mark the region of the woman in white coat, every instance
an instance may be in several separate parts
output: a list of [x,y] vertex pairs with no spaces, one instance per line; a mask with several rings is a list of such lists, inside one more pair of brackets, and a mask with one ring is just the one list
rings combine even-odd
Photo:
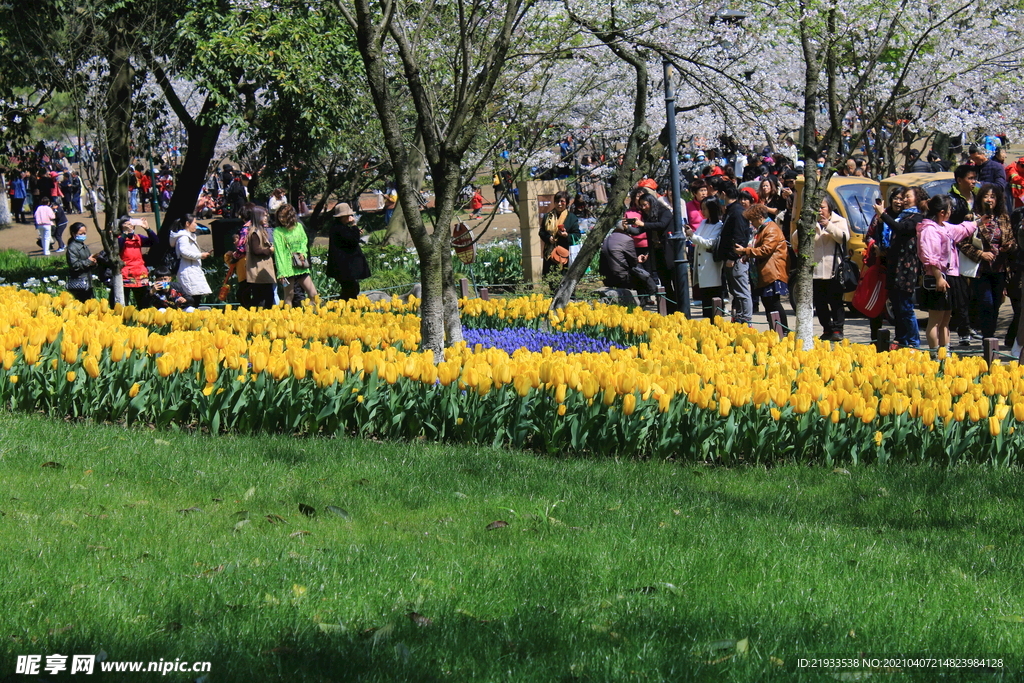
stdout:
[[722,230],[722,209],[716,198],[709,197],[701,202],[701,213],[704,219],[695,231],[691,226],[686,227],[687,236],[694,246],[695,283],[702,306],[702,313],[705,318],[711,319],[722,313],[713,309],[712,298],[722,297],[722,263],[714,260],[713,255]]
[[845,316],[842,286],[833,278],[838,264],[836,259],[843,254],[850,236],[849,224],[846,219],[839,214],[832,198],[826,196],[821,203],[818,220],[815,227],[814,254],[814,267],[812,287],[814,310],[824,331],[820,338],[827,341],[842,341]]
[[180,260],[176,278],[189,296],[200,302],[202,297],[212,292],[202,268],[202,260],[210,256],[210,252],[204,252],[199,248],[196,236],[197,223],[193,214],[187,214],[177,221],[170,236],[170,244],[175,250]]

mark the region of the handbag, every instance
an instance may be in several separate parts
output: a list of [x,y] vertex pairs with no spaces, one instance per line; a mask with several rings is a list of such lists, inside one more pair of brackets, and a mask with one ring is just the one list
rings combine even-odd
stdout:
[[888,292],[886,286],[886,268],[876,263],[865,270],[852,300],[853,307],[869,318],[875,318],[881,315],[885,309]]
[[568,263],[571,265],[575,260],[579,253],[582,247],[582,242],[577,242],[575,236],[572,236],[572,245],[568,248],[569,254],[569,259]]
[[846,240],[844,237],[841,248],[837,242],[834,253],[834,268],[832,278],[842,289],[844,293],[854,292],[857,288],[860,280],[859,273],[856,264],[852,261],[846,248]]
[[[974,278],[978,277],[980,262],[973,259],[966,255],[963,250],[959,250],[959,272],[962,277]],[[982,240],[976,235],[972,239],[972,245],[976,248],[980,250],[984,248]]]
[[308,268],[309,266],[308,260],[306,254],[299,252],[292,252],[292,263],[293,267],[298,268]]

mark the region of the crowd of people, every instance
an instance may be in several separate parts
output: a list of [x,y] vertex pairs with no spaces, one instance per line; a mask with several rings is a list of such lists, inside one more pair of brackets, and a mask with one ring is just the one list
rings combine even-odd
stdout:
[[[312,277],[312,236],[292,205],[286,202],[278,204],[273,214],[264,206],[245,202],[238,211],[240,225],[232,240],[233,248],[224,255],[227,271],[224,286],[217,294],[218,299],[226,300],[232,276],[237,280],[236,296],[239,306],[267,308],[279,303],[289,307],[305,299],[316,302],[318,293]],[[145,220],[124,216],[118,220],[117,248],[122,265],[120,272],[125,302],[140,308],[149,307],[186,309],[209,303],[213,291],[203,265],[213,254],[200,248],[197,237],[198,222],[196,215],[188,214],[174,223],[170,235],[171,257],[153,268],[147,264],[145,250],[157,245],[158,237]],[[359,296],[359,281],[371,276],[369,266],[361,248],[361,232],[355,213],[347,202],[335,205],[328,228],[329,242],[325,273],[338,283],[342,300]],[[113,274],[111,259],[104,253],[92,254],[85,243],[88,233],[86,224],[79,222],[70,226],[73,242],[66,252],[69,274],[67,288],[76,298],[83,302],[95,297],[94,275],[108,282]],[[113,287],[110,296],[113,304]]]
[[[954,182],[948,193],[930,196],[923,186],[895,187],[885,202],[879,201],[866,236],[865,266],[882,266],[890,311],[871,320],[872,341],[888,317],[895,327],[895,347],[921,347],[917,310],[928,313],[925,341],[931,350],[950,345],[950,329],[957,331],[962,347],[997,335],[998,310],[1008,296],[1014,317],[1001,336],[1018,353],[1016,341],[1020,322],[1021,278],[1024,273],[1024,250],[1019,250],[1024,212],[1024,158],[1006,165],[1003,149],[970,144],[954,172]],[[712,309],[713,298],[730,299],[734,321],[749,324],[758,306],[769,316],[776,312],[783,326],[789,325],[785,306],[798,235],[791,233],[796,167],[784,154],[763,157],[754,177],[724,170],[720,164],[707,165],[703,153],[692,158],[702,168],[688,179],[684,226],[692,267],[693,292],[707,318],[723,313]],[[606,286],[635,289],[644,301],[660,283],[671,306],[678,300],[671,271],[674,258],[668,238],[673,225],[670,195],[659,195],[657,182],[646,178],[633,190],[621,220],[602,246],[601,271]],[[821,340],[838,341],[844,339],[845,310],[841,263],[849,257],[850,224],[827,194],[819,207],[814,236],[812,287],[814,312],[822,329]],[[550,220],[541,226],[546,272],[565,264],[567,234],[552,232]],[[930,151],[927,160],[912,150],[905,170],[909,173],[937,173],[948,167]],[[850,158],[839,173],[852,176],[864,173],[862,159]],[[758,182],[758,189],[739,186],[738,176]],[[554,225],[569,223],[563,215]]]
[[[951,329],[964,347],[997,333],[998,309],[1008,296],[1015,316],[1004,337],[1007,346],[1014,342],[1020,315],[1023,250],[1018,250],[1024,202],[1024,157],[1008,164],[999,138],[987,135],[982,144],[966,146],[948,194],[930,197],[922,186],[897,187],[875,207],[876,215],[867,231],[864,264],[884,268],[889,309],[871,319],[872,339],[887,319],[894,325],[896,345],[917,348],[921,343],[916,310],[928,312],[925,340],[931,349],[949,345]],[[759,308],[788,327],[787,305],[797,236],[792,230],[796,178],[805,170],[791,138],[776,150],[733,147],[728,151],[694,149],[679,158],[685,201],[682,220],[692,271],[691,284],[705,316],[721,315],[710,304],[716,298],[730,302],[732,319],[748,325]],[[242,305],[264,306],[318,296],[309,269],[310,234],[300,219],[310,212],[302,196],[292,205],[282,188],[275,188],[263,205],[252,204],[249,175],[226,165],[209,176],[193,213],[178,221],[171,232],[172,262],[149,267],[143,254],[157,239],[145,222],[129,215],[146,210],[152,200],[167,202],[174,188],[174,174],[141,166],[129,168],[129,214],[121,219],[118,241],[126,297],[137,305],[190,306],[207,302],[213,293],[201,265],[211,254],[199,250],[195,219],[222,217],[242,220],[228,259],[229,273],[238,279],[238,298]],[[86,227],[67,218],[82,211],[83,182],[66,150],[32,151],[31,163],[14,170],[8,185],[14,219],[35,224],[43,254],[66,252],[70,271],[69,288],[79,299],[91,296],[91,273],[104,271],[105,254],[91,255],[83,243]],[[680,306],[673,273],[676,260],[671,195],[648,177],[631,191],[620,221],[601,249],[601,273],[607,286],[634,289],[646,303],[661,285],[672,311]],[[578,149],[568,137],[560,147],[564,158],[571,158],[579,173],[575,193],[558,192],[540,226],[544,276],[564,270],[582,240],[579,217],[607,201],[607,189],[622,164]],[[847,253],[852,227],[827,194],[818,210],[813,249],[813,306],[825,340],[844,339],[846,291],[837,277]],[[358,295],[359,281],[369,275],[352,209],[346,202],[337,204],[331,219],[328,275],[340,282],[344,298]],[[937,173],[952,168],[938,153],[906,147],[904,173]],[[854,153],[836,171],[842,176],[869,176],[867,159]],[[510,198],[511,179],[495,172],[495,197]],[[484,200],[475,186],[469,200],[472,218],[480,216]],[[391,184],[385,194],[385,214],[393,213],[398,199]]]

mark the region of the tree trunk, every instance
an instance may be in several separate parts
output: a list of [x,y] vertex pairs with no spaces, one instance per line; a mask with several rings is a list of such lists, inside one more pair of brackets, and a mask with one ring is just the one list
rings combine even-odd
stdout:
[[[172,223],[195,210],[196,204],[206,180],[223,125],[219,124],[206,125],[198,123],[188,129],[188,145],[181,169],[175,178],[175,188],[170,200],[159,234],[160,240],[156,248],[158,260],[168,249]],[[201,114],[198,120],[202,120]]]
[[443,355],[445,332],[443,301],[443,286],[441,260],[445,256],[435,247],[427,249],[418,249],[420,258],[422,296],[420,309],[421,325],[421,338],[420,349],[433,351],[435,362],[444,361]]
[[464,341],[458,302],[459,294],[455,284],[451,252],[450,247],[447,252],[447,258],[442,259],[442,268],[444,323],[446,336],[446,342],[448,346]]
[[597,223],[587,235],[577,257],[567,270],[553,296],[550,310],[562,309],[567,305],[579,281],[587,270],[594,255],[600,250],[605,238],[620,217],[624,199],[633,185],[642,144],[649,136],[649,129],[645,121],[648,97],[648,76],[645,63],[640,57],[618,46],[608,43],[611,49],[634,68],[636,75],[636,91],[632,129],[625,152],[623,163],[616,175],[609,199]]
[[[804,107],[804,169],[803,203],[797,224],[797,266],[794,273],[794,300],[797,339],[802,341],[804,350],[813,347],[813,309],[812,302],[815,225],[822,194],[819,190],[819,178],[816,172],[818,153],[815,143],[815,132],[817,128],[818,97],[820,62],[806,23],[802,21],[800,25],[805,70]],[[831,172],[826,167],[821,173],[825,174]],[[818,198],[815,204],[814,197]]]
[[[118,217],[128,214],[128,185],[127,170],[131,161],[130,138],[130,125],[132,117],[132,87],[133,71],[129,57],[127,22],[122,14],[111,26],[107,60],[110,76],[110,82],[106,96],[103,120],[107,152],[103,161],[104,172],[106,225],[102,237],[104,246],[115,265],[115,284],[120,284],[120,269],[122,265],[116,243]],[[115,302],[124,304],[123,290],[118,285],[115,289]]]
[[[396,207],[387,228],[385,244],[409,247],[412,243],[401,202]],[[423,186],[426,169],[423,136],[417,133],[414,143],[414,150],[408,159],[410,181],[417,191]]]

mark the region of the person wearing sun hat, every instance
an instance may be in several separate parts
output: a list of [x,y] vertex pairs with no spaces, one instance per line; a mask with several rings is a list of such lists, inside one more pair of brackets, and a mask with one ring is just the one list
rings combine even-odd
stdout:
[[355,214],[350,205],[343,202],[335,205],[329,230],[329,242],[327,258],[326,275],[338,282],[341,290],[340,297],[344,300],[354,299],[360,294],[359,281],[368,278],[371,274],[368,263],[361,249],[361,240],[362,230],[358,227]]

